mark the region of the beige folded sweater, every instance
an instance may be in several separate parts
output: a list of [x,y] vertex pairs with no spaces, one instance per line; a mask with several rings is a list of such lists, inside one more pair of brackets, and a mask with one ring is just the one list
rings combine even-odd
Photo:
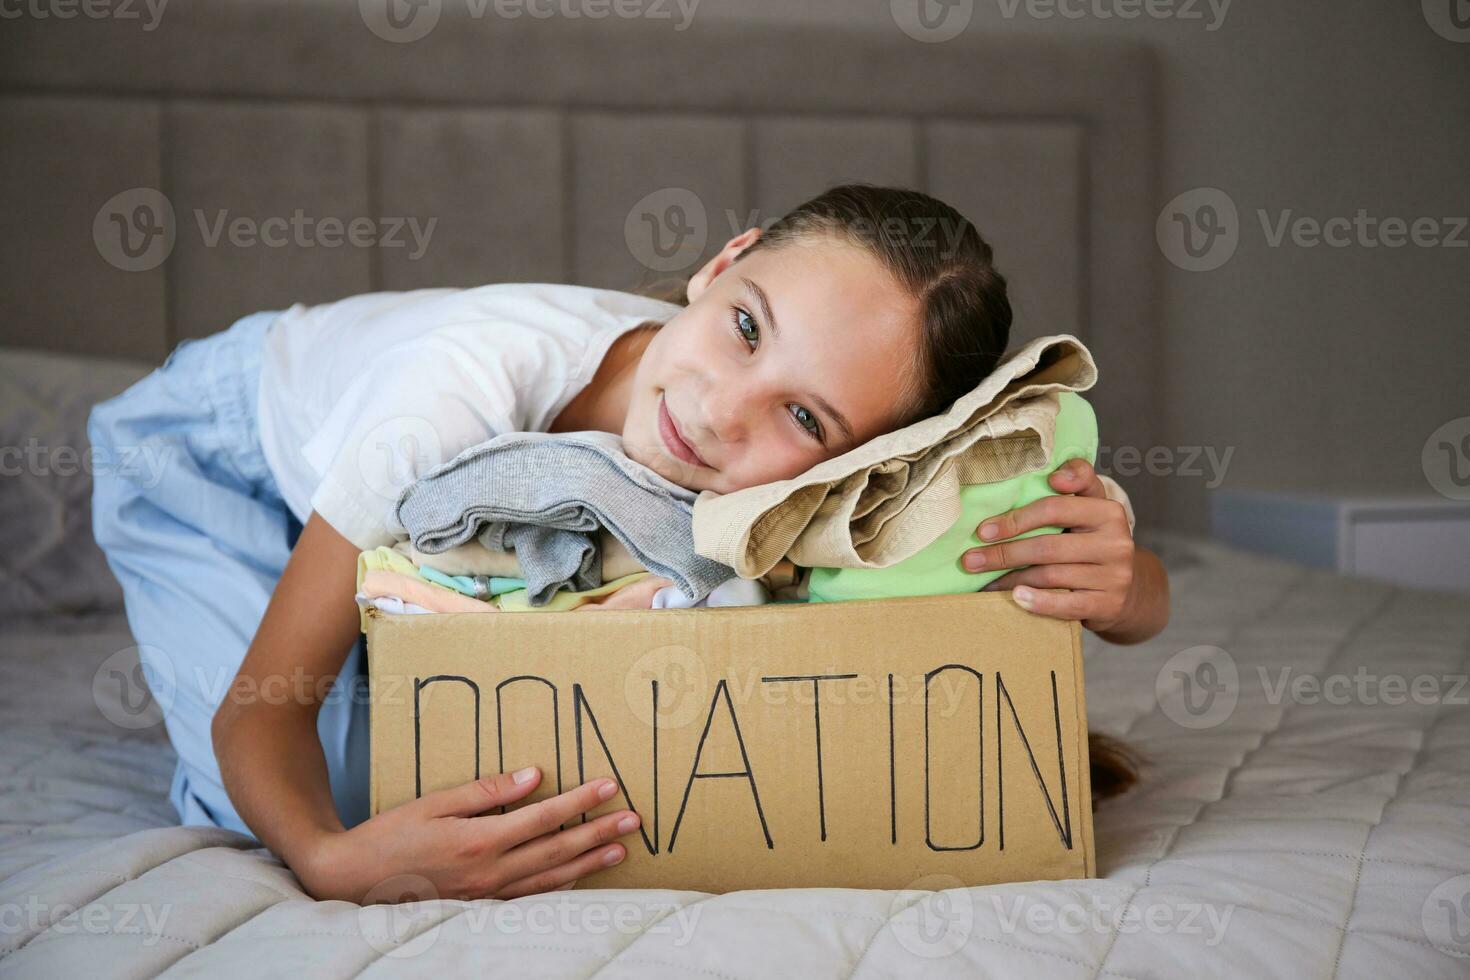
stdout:
[[1087,390],[1096,383],[1096,365],[1084,345],[1074,337],[1057,334],[1032,341],[1004,360],[985,380],[942,413],[873,439],[794,478],[722,494],[703,491],[695,501],[693,519],[696,552],[733,567],[742,578],[757,578],[786,556],[802,567],[885,568],[913,555],[953,525],[961,513],[960,487],[971,483],[1001,481],[1044,466],[1050,457],[1057,405],[1054,392]]

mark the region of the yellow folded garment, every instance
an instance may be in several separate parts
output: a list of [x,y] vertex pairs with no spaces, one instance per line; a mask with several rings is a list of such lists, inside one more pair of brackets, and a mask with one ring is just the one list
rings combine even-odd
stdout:
[[432,583],[422,577],[416,565],[406,557],[388,546],[380,546],[359,554],[357,562],[357,590],[362,591],[365,576],[370,571],[382,571],[400,574],[419,579],[447,591],[454,591],[437,583]]
[[645,570],[620,577],[594,589],[577,592],[562,590],[556,592],[545,606],[530,606],[528,599],[528,590],[521,589],[505,593],[498,597],[500,610],[504,612],[543,612],[566,611],[575,609],[593,598],[614,592],[633,582],[647,577],[652,574]]
[[499,611],[493,602],[473,598],[416,577],[388,571],[368,570],[360,590],[369,598],[392,596],[420,606],[432,612],[454,612],[493,613]]
[[928,546],[961,515],[960,489],[967,483],[1000,481],[1044,466],[1051,455],[1058,392],[1089,390],[1097,379],[1096,367],[1089,352],[1075,337],[1060,335],[1038,338],[1017,351],[947,411],[877,437],[792,479],[727,492],[701,491],[692,509],[695,552],[731,567],[743,578],[759,578],[785,556],[802,567],[883,568],[898,563]]

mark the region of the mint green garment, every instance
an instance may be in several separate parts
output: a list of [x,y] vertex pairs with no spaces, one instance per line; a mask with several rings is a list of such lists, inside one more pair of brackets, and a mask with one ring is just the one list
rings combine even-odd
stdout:
[[[971,548],[996,542],[983,542],[974,534],[982,521],[1056,493],[1047,482],[1051,473],[1066,460],[1081,458],[1096,462],[1098,436],[1095,415],[1090,405],[1077,393],[1061,392],[1052,453],[1048,467],[999,482],[967,485],[960,490],[962,515],[949,530],[912,557],[886,568],[811,568],[809,580],[809,602],[886,598],[974,592],[1011,569],[967,572],[960,563],[963,553]],[[1043,527],[1017,535],[1016,539],[1062,530],[1055,527]]]

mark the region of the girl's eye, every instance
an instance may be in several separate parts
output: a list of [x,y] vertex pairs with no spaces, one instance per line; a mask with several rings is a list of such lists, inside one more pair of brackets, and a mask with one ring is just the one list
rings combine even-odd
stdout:
[[747,311],[738,307],[732,307],[732,318],[736,334],[753,350],[758,345],[759,337],[759,329],[753,318]]
[[787,407],[794,409],[792,416],[800,427],[819,442],[823,441],[821,427],[815,416],[808,410],[798,405],[792,404]]
[[[759,327],[753,317],[745,310],[739,307],[732,307],[732,319],[735,332],[751,350],[755,350],[759,340]],[[794,409],[791,416],[801,430],[820,443],[825,442],[820,424],[817,419],[810,411],[799,405],[791,404],[788,408]]]

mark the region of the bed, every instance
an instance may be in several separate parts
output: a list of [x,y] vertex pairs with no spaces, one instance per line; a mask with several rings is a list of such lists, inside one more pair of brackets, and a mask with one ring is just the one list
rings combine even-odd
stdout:
[[[1155,446],[1160,403],[1154,290],[1156,68],[1146,47],[966,37],[926,44],[906,34],[698,22],[676,37],[660,23],[492,22],[451,8],[423,40],[396,44],[373,35],[352,5],[264,1],[174,5],[153,32],[119,21],[19,20],[0,33],[0,200],[29,230],[0,241],[0,446],[38,448],[1,486],[5,581],[0,610],[0,976],[343,976],[481,974],[515,976],[1111,976],[1464,976],[1470,965],[1470,711],[1465,710],[1470,607],[1460,598],[1347,579],[1148,529],[1163,487],[1145,477],[1127,482],[1146,538],[1172,572],[1175,616],[1160,638],[1125,649],[1087,638],[1089,721],[1149,756],[1142,787],[1098,810],[1098,879],[966,889],[923,880],[903,892],[823,890],[725,894],[580,890],[518,901],[360,906],[309,900],[289,870],[251,839],[228,831],[178,827],[166,798],[174,759],[145,689],[117,588],[89,536],[89,474],[57,449],[85,450],[85,411],[150,370],[180,339],[212,333],[243,313],[375,289],[536,279],[628,288],[651,271],[630,231],[650,195],[689,189],[706,211],[705,255],[722,244],[727,215],[769,215],[843,178],[915,185],[951,200],[993,239],[1017,290],[1018,337],[1074,332],[1096,353],[1105,381],[1092,400],[1113,445]],[[438,216],[435,244],[418,259],[394,249],[267,249],[202,240],[196,214],[288,215],[299,206],[312,215]],[[171,255],[151,269],[120,269],[93,232],[100,205],[139,187],[164,193],[177,217]],[[761,50],[761,73],[742,73],[743,51]]]

